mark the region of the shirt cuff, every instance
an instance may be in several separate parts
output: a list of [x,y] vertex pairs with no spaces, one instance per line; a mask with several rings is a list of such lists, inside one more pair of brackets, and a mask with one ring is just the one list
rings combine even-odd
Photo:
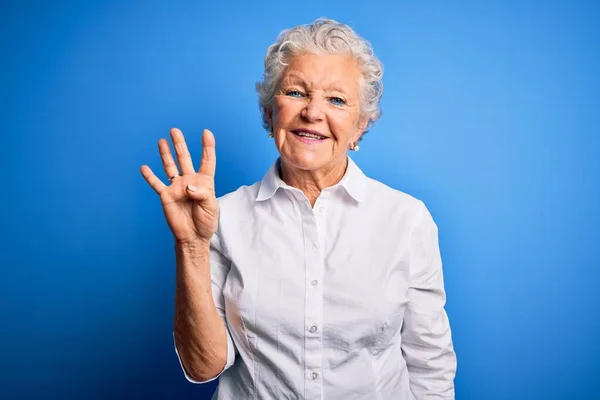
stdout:
[[195,380],[190,377],[184,367],[179,354],[173,331],[173,340],[175,351],[177,355],[180,365],[185,377],[189,382],[199,384],[207,383],[215,380],[226,370],[233,365],[235,358],[235,349],[234,344],[230,335],[226,329],[227,341],[227,361],[222,371],[221,371],[215,376],[209,379],[201,381]]

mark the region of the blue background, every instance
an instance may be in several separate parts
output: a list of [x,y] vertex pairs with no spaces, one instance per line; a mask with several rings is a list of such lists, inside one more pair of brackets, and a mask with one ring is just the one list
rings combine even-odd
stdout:
[[599,244],[600,146],[600,4],[592,1],[392,2],[305,1],[301,2],[50,2],[3,1],[1,7],[0,103],[2,138],[0,325],[0,399],[53,398],[109,399],[126,398],[210,398],[214,385],[197,386],[185,381],[174,352],[171,333],[174,301],[174,258],[172,238],[162,214],[158,198],[141,177],[138,166],[146,163],[163,176],[155,143],[174,126],[184,130],[196,161],[199,157],[201,129],[210,128],[216,134],[218,162],[216,184],[220,195],[260,179],[278,154],[261,126],[254,84],[261,77],[263,55],[280,30],[324,16],[347,22],[371,42],[385,66],[383,117],[365,137],[354,159],[368,175],[424,200],[439,225],[450,317],[459,364],[456,383],[457,399],[600,399],[600,248]]

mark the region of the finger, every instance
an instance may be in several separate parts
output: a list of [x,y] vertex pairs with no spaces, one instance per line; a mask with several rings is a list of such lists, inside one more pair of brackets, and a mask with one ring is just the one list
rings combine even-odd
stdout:
[[171,178],[171,177],[179,175],[179,171],[171,153],[169,145],[166,139],[160,139],[158,143],[159,151],[167,178]]
[[205,202],[213,197],[214,197],[214,193],[209,188],[205,187],[200,187],[192,185],[187,185],[186,188],[187,193],[190,198],[200,203]]
[[147,165],[143,165],[140,169],[141,174],[148,183],[154,190],[159,196],[167,186],[159,179]]
[[211,131],[207,129],[203,130],[202,143],[202,156],[201,165],[199,171],[201,173],[214,178],[216,166],[215,138]]
[[198,205],[205,209],[208,212],[212,214],[216,211],[218,214],[218,206],[214,191],[209,188],[205,187],[199,187],[192,185],[187,185],[186,190],[189,198],[196,201]]
[[195,173],[194,169],[193,164],[183,133],[178,128],[174,128],[170,130],[171,136],[175,150],[178,163],[182,174],[191,173]]

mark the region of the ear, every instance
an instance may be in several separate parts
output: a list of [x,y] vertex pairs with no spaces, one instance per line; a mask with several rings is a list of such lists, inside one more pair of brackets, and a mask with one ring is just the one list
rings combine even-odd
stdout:
[[354,142],[357,142],[361,136],[362,136],[366,129],[369,121],[369,118],[365,117],[367,118],[361,118],[358,125],[358,129],[357,134],[353,139]]

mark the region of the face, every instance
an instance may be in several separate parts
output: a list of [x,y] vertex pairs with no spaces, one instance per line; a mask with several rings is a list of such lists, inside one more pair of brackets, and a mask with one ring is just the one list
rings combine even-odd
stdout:
[[359,103],[359,80],[361,75],[358,63],[347,56],[331,54],[324,55],[302,54],[291,59],[273,101],[272,110],[266,110],[278,150],[284,162],[291,167],[307,171],[326,170],[344,164],[349,146],[357,141],[364,130],[367,122],[361,119]]

